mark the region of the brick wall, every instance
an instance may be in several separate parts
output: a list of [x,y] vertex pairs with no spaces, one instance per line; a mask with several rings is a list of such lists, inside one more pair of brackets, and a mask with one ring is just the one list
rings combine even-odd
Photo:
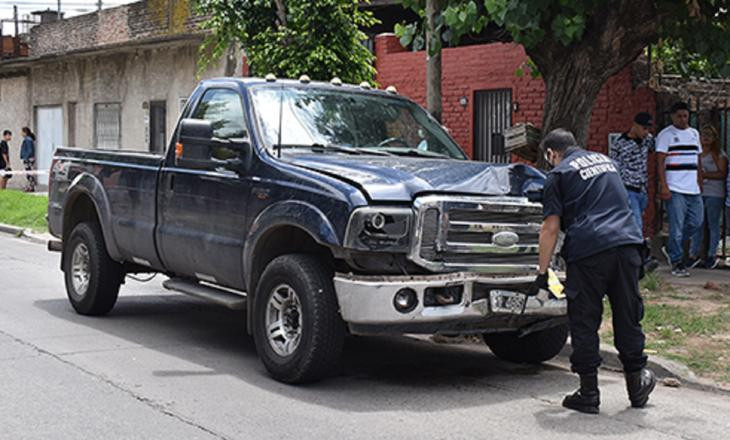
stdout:
[[129,41],[138,41],[171,35],[197,33],[201,33],[198,26],[203,17],[193,14],[192,0],[147,0],[37,26],[31,29],[30,42],[30,56],[40,56],[93,48]]
[[[0,57],[5,58],[10,58],[15,57],[15,53],[16,37],[10,36],[2,36],[1,41]],[[23,56],[28,56],[28,47],[26,43],[18,40],[18,56],[25,57]],[[19,40],[21,38],[16,38]]]
[[[473,104],[475,91],[507,88],[512,89],[512,99],[517,105],[517,111],[513,111],[513,123],[530,121],[540,127],[545,94],[544,81],[525,75],[519,78],[515,72],[528,59],[521,46],[509,43],[495,43],[490,44],[444,49],[443,54],[442,90],[443,121],[463,148],[471,156],[473,152]],[[609,133],[624,131],[629,128],[634,114],[639,111],[653,112],[655,107],[654,93],[646,87],[634,88],[632,84],[631,69],[627,67],[605,84],[597,99],[592,117],[588,145],[590,149],[607,152]],[[381,86],[395,85],[400,93],[424,105],[426,100],[425,79],[426,52],[405,51],[393,34],[381,34],[376,39],[376,58],[377,80]],[[460,97],[467,97],[468,103],[465,108],[459,104]]]
[[[471,158],[474,150],[474,121],[473,104],[475,91],[511,88],[513,102],[517,104],[517,110],[512,112],[513,123],[531,122],[537,126],[541,125],[545,93],[544,80],[532,78],[528,73],[519,78],[515,72],[528,59],[521,45],[509,43],[488,44],[446,49],[442,52],[442,89],[443,123]],[[606,153],[608,149],[608,135],[612,132],[623,132],[630,128],[635,112],[644,111],[655,112],[656,100],[654,92],[645,87],[634,87],[630,66],[608,80],[602,89],[595,104],[591,120],[588,143],[589,149]],[[426,55],[424,51],[414,52],[405,50],[393,34],[382,34],[377,36],[375,41],[377,80],[381,87],[396,85],[398,92],[426,106],[425,69]],[[653,205],[646,212],[646,220],[653,218]],[[459,102],[462,96],[469,100],[465,108]],[[650,160],[650,170],[654,169],[653,156]],[[652,182],[654,173],[649,176]]]

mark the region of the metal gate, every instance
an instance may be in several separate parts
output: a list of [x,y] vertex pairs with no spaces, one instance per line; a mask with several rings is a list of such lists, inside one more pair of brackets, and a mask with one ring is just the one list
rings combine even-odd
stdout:
[[474,101],[474,159],[495,163],[508,163],[510,159],[509,154],[505,153],[504,131],[512,125],[512,89],[498,89],[492,90],[476,91]]
[[150,152],[159,153],[163,153],[166,146],[166,101],[154,101],[150,103],[149,113],[150,111],[150,131],[149,148]]
[[50,106],[46,107],[35,107],[36,134],[36,168],[41,173],[38,177],[38,183],[44,186],[48,184],[48,171],[50,167],[53,155],[56,148],[62,145],[63,141],[63,111],[61,106]]

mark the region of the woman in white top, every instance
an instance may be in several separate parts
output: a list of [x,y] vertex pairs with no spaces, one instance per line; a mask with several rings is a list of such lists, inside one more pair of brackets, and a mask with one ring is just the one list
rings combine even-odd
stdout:
[[[725,182],[727,177],[728,163],[727,155],[720,150],[718,132],[712,125],[702,127],[700,134],[700,139],[702,147],[701,159],[703,174],[702,198],[705,210],[705,224],[693,237],[690,252],[691,257],[690,267],[703,267],[712,269],[718,266],[717,250],[720,239],[720,221],[722,217],[726,191]],[[709,233],[707,255],[700,255],[705,229]]]

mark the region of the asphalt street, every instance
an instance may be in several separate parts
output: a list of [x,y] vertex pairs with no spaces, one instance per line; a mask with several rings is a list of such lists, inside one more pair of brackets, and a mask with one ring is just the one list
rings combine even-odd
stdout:
[[257,357],[242,314],[163,290],[160,276],[148,283],[129,281],[123,286],[116,308],[106,317],[92,318],[75,315],[66,298],[58,254],[48,253],[43,246],[0,234],[0,438],[5,439],[409,439],[574,439],[598,438],[647,439],[725,439],[730,431],[730,397],[687,389],[658,386],[646,410],[629,409],[622,376],[607,372],[601,374],[602,404],[600,416],[588,416],[565,410],[559,405],[564,394],[573,390],[578,379],[558,363],[536,367],[514,365],[499,361],[484,347],[442,346],[404,338],[351,337],[346,344],[343,365],[338,375],[324,382],[296,388],[270,380]]

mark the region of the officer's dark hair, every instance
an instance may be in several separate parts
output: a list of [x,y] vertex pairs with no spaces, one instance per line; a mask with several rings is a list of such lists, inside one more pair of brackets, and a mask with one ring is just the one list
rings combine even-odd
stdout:
[[572,133],[564,128],[558,128],[551,131],[545,136],[540,145],[541,150],[545,152],[550,149],[557,153],[563,153],[567,148],[578,145]]
[[12,135],[12,132],[9,130],[4,130],[3,132],[3,136]]
[[685,110],[690,111],[689,106],[686,102],[682,101],[678,101],[673,104],[670,109],[670,114],[674,114],[679,111],[681,110]]

